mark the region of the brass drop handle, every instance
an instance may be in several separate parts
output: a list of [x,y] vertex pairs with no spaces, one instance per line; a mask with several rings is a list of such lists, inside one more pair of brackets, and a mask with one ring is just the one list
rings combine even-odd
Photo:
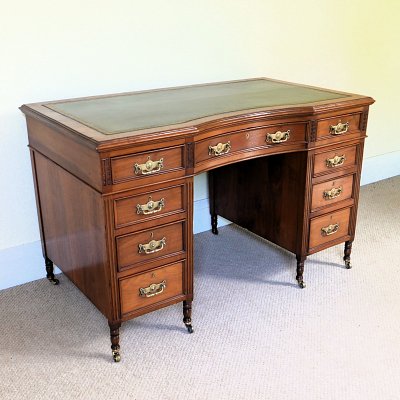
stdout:
[[162,159],[156,161],[152,161],[149,155],[146,163],[142,164],[135,163],[134,167],[134,171],[136,175],[147,175],[152,174],[158,172],[164,167],[163,162],[163,158],[160,158]]
[[229,140],[227,143],[218,143],[217,145],[213,146],[209,146],[208,153],[208,155],[213,156],[218,156],[229,153],[229,152],[231,149],[231,144]]
[[137,207],[137,214],[140,214],[147,215],[159,212],[165,207],[165,202],[164,198],[162,198],[158,201],[153,201],[151,196],[150,195],[147,203],[142,205],[138,204],[137,203],[136,209]]
[[337,222],[336,224],[332,224],[326,227],[321,228],[321,235],[325,237],[336,233],[339,229],[339,225]]
[[336,125],[330,125],[329,130],[330,134],[335,135],[340,135],[347,132],[349,128],[349,122],[343,123],[340,120],[339,123]]
[[325,190],[323,193],[323,198],[326,200],[330,200],[334,199],[338,197],[342,194],[343,190],[343,186],[341,186],[337,188],[333,187],[333,188],[329,190]]
[[139,244],[138,247],[138,253],[150,254],[158,252],[162,250],[163,250],[166,245],[166,238],[164,237],[160,240],[151,240],[149,243],[145,244]]
[[345,155],[344,154],[340,156],[336,155],[335,157],[326,159],[326,166],[329,168],[334,168],[343,165],[346,159]]
[[268,133],[266,138],[266,142],[279,143],[286,142],[290,137],[290,130],[288,130],[284,132],[278,131],[274,133]]
[[145,298],[152,297],[158,295],[162,293],[166,287],[166,280],[161,281],[163,282],[151,284],[147,287],[143,288],[139,288],[139,295],[142,297],[147,297]]

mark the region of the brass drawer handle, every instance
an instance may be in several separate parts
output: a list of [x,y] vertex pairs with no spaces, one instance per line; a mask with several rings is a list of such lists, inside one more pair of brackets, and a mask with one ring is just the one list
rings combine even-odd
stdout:
[[274,133],[268,133],[266,138],[266,142],[279,143],[286,142],[290,137],[290,130],[288,130],[284,132],[278,131]]
[[213,146],[209,146],[208,155],[213,156],[217,156],[229,153],[229,152],[231,149],[231,144],[229,140],[227,143],[218,143],[217,145]]
[[139,244],[138,247],[138,253],[152,254],[160,251],[163,250],[166,245],[166,239],[165,237],[160,240],[151,240],[149,243],[145,244]]
[[158,295],[162,293],[166,287],[166,280],[161,281],[163,282],[152,284],[150,286],[143,288],[139,288],[139,295],[142,297],[147,297],[145,298],[152,297]]
[[349,128],[349,122],[343,123],[339,120],[339,123],[336,125],[330,125],[329,130],[330,134],[335,135],[340,135],[347,132]]
[[157,161],[152,161],[148,155],[148,161],[147,159],[146,163],[142,164],[135,163],[134,167],[134,171],[136,175],[140,175],[138,174],[145,175],[152,174],[158,172],[164,167],[163,162],[163,158]]
[[328,168],[332,168],[336,167],[341,166],[343,165],[346,159],[345,155],[338,156],[336,155],[335,157],[326,159],[326,165]]
[[332,224],[326,227],[321,228],[321,235],[325,237],[336,233],[339,229],[339,225],[337,222],[336,224]]
[[137,207],[137,214],[140,214],[147,215],[159,212],[165,207],[165,202],[164,198],[162,198],[158,201],[153,201],[151,196],[150,195],[147,204],[142,205],[138,204],[137,203],[136,209]]
[[323,198],[326,200],[330,200],[334,199],[338,197],[342,194],[343,190],[343,186],[341,186],[337,188],[334,187],[330,190],[325,190],[323,193]]

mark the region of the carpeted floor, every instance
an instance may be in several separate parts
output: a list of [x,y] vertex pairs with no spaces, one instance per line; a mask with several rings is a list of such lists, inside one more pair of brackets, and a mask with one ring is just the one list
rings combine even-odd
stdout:
[[357,235],[352,254],[353,270],[345,270],[342,261],[342,244],[308,258],[305,269],[306,290],[299,289],[295,283],[295,260],[292,255],[235,226],[222,227],[217,238],[209,232],[195,235],[195,276],[194,335],[188,335],[182,323],[181,304],[124,323],[121,331],[122,361],[118,364],[112,363],[107,321],[63,275],[58,288],[41,280],[0,292],[0,399],[122,399],[155,400],[206,399],[339,400],[400,400],[400,176],[363,187],[361,193]]

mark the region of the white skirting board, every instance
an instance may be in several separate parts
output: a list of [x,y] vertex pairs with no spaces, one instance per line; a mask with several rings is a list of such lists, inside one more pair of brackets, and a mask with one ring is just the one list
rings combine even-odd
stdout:
[[[0,290],[25,283],[45,277],[45,267],[41,249],[40,241],[36,241],[18,246],[1,250],[0,253]],[[360,184],[364,185],[394,176],[400,175],[400,151],[365,159],[363,165],[363,170]],[[201,199],[194,202],[194,225],[193,229],[194,233],[200,233],[211,229],[208,199]],[[223,218],[218,218],[218,226],[220,227],[231,223]],[[56,267],[55,273],[61,273]]]

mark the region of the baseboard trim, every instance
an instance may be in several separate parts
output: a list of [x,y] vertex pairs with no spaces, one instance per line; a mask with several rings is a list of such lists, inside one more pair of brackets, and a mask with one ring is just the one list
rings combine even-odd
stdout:
[[[19,285],[45,277],[45,271],[44,260],[42,256],[40,241],[37,241],[6,249],[0,250],[0,290]],[[364,159],[361,180],[361,185],[364,185],[395,176],[400,175],[400,151]],[[194,202],[194,223],[193,230],[195,234],[210,230],[211,226],[209,208],[209,200],[206,198]],[[230,224],[229,220],[219,217],[218,222],[219,227]],[[62,272],[55,268],[56,273]]]
[[361,185],[365,185],[371,183],[399,175],[400,175],[400,151],[395,151],[397,152],[388,153],[381,155],[364,159],[363,164],[361,178]]

